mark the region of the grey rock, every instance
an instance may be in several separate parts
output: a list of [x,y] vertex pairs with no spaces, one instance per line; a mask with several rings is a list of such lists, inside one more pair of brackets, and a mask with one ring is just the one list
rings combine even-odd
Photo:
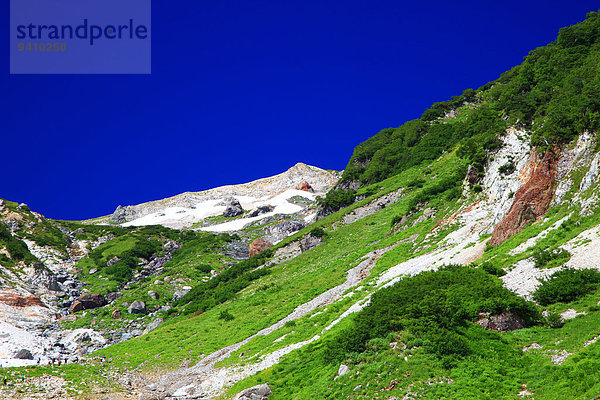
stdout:
[[148,296],[155,300],[158,300],[159,299],[159,295],[154,291],[153,290],[149,290],[148,292]]
[[180,289],[176,291],[175,291],[173,295],[173,301],[175,301],[181,298],[186,295],[189,291],[189,290],[184,289]]
[[146,327],[145,333],[146,332],[148,332],[158,327],[159,325],[163,323],[163,319],[162,318],[158,318],[154,320]]
[[143,301],[135,300],[127,309],[130,314],[146,314],[146,305]]
[[273,212],[274,207],[270,205],[263,205],[265,206],[260,206],[249,214],[248,213],[248,217],[254,217],[271,212],[272,210]]
[[110,223],[121,224],[130,221],[136,218],[136,211],[132,207],[128,206],[123,207],[119,205],[113,214],[109,218]]
[[179,243],[169,240],[171,241],[167,241],[163,246],[164,249],[170,252],[177,250],[181,248],[181,246]]
[[14,353],[13,358],[20,359],[29,360],[33,360],[33,357],[32,352],[26,349],[21,349]]
[[323,242],[322,238],[315,237],[311,235],[307,235],[302,239],[300,241],[300,247],[302,252],[308,251],[309,250],[317,246]]
[[144,332],[143,331],[139,329],[134,329],[136,330],[132,330],[131,333],[133,337],[137,337],[143,335]]
[[525,328],[526,326],[523,319],[514,313],[506,311],[496,316],[491,316],[490,313],[480,313],[479,315],[480,319],[475,322],[484,328],[484,329],[505,332]]
[[273,393],[272,392],[269,386],[269,382],[264,384],[261,384],[244,390],[236,395],[232,400],[268,400],[269,395]]
[[285,221],[279,224],[269,227],[267,236],[271,242],[276,242],[282,240],[293,233],[298,231],[304,228],[305,226],[302,222],[293,220],[289,221]]
[[114,257],[109,260],[108,259],[107,266],[112,266],[122,260],[119,257],[115,256]]
[[248,259],[249,255],[249,241],[246,239],[242,239],[227,243],[225,249],[225,255],[226,255],[236,260]]
[[3,211],[5,207],[5,201],[2,199],[0,199],[0,211]]
[[350,370],[348,366],[344,364],[341,364],[338,370],[338,376],[343,376],[347,374]]
[[223,217],[224,216],[229,218],[238,216],[242,214],[243,213],[243,209],[241,205],[238,200],[233,197],[230,197],[226,199],[221,203],[219,204],[225,205],[226,209],[223,213]]

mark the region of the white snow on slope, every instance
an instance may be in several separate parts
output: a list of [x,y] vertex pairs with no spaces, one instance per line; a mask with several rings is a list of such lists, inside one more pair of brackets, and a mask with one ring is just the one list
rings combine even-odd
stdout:
[[[233,196],[241,203],[243,210],[253,210],[261,206],[269,205],[274,207],[273,211],[254,217],[240,218],[236,220],[201,228],[201,230],[215,232],[224,232],[241,230],[246,225],[259,220],[278,214],[292,214],[303,210],[303,207],[288,202],[289,199],[295,196],[300,196],[308,199],[314,201],[318,195],[324,195],[321,193],[314,193],[293,189],[289,189],[275,196],[266,196],[257,198],[249,196]],[[199,220],[213,216],[221,215],[226,207],[218,204],[224,199],[217,199],[200,202],[194,205],[194,208],[176,207],[168,207],[161,211],[153,213],[123,224],[123,226],[139,226],[157,224],[163,224],[169,221],[190,219]]]

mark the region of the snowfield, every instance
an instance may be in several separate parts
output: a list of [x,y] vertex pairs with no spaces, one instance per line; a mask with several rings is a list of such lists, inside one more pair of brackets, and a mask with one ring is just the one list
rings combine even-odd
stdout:
[[[288,200],[296,196],[300,196],[313,201],[320,195],[324,195],[324,193],[314,193],[293,189],[288,189],[281,193],[273,196],[254,197],[250,196],[231,196],[238,200],[244,210],[249,211],[255,210],[259,207],[268,205],[274,207],[273,211],[259,215],[255,217],[244,217],[231,221],[200,228],[200,230],[214,232],[228,232],[241,230],[247,225],[253,222],[278,214],[292,214],[302,211],[304,207],[290,203]],[[125,226],[162,225],[164,224],[171,225],[176,221],[187,222],[193,221],[198,222],[206,218],[220,215],[224,212],[226,207],[221,205],[224,199],[214,199],[200,202],[189,208],[181,207],[168,207],[159,212],[152,213],[142,217],[123,224]]]

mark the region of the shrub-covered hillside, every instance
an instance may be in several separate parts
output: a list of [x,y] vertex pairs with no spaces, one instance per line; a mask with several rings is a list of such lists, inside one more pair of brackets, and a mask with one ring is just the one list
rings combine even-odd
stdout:
[[532,130],[531,141],[533,145],[542,148],[569,142],[584,130],[596,131],[600,124],[600,73],[597,68],[600,61],[600,15],[592,11],[582,23],[560,29],[557,39],[546,46],[532,50],[525,58],[523,63],[502,74],[497,80],[488,83],[477,90],[469,89],[447,101],[435,103],[423,113],[420,119],[409,121],[399,127],[384,129],[371,138],[357,146],[344,172],[341,185],[356,188],[358,184],[368,184],[381,181],[425,160],[432,160],[458,144],[462,156],[468,159],[478,172],[482,171],[487,151],[497,146],[497,138],[507,126],[515,124]]

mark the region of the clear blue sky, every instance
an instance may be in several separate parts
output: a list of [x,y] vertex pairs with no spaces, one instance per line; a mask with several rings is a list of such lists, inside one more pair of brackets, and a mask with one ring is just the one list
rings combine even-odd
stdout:
[[355,146],[383,128],[401,125],[404,121],[416,118],[432,103],[461,93],[464,88],[477,88],[518,63],[532,49],[554,40],[559,28],[582,20],[587,12],[597,10],[599,3],[591,1],[439,1],[419,2],[397,1],[152,1],[152,76],[99,75],[73,76],[32,75],[11,77],[8,73],[8,2],[4,2],[2,54],[4,71],[0,78],[0,158],[1,162],[0,197],[29,204],[32,209],[57,219],[80,219],[109,214],[119,205],[133,204],[227,184],[244,182],[282,172],[299,161],[325,168],[343,169]]

